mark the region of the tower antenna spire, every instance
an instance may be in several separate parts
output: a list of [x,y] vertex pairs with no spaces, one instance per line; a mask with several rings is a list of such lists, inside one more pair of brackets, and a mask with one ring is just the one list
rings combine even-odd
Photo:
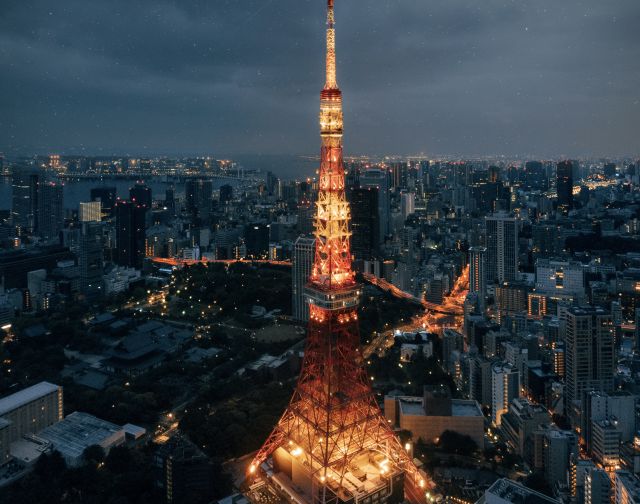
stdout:
[[335,38],[335,25],[334,0],[327,0],[327,21],[326,44],[326,80],[325,89],[337,89],[338,87],[336,77],[336,61]]

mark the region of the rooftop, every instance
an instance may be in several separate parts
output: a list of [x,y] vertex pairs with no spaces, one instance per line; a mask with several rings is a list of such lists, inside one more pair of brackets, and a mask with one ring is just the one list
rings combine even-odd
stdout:
[[56,450],[60,451],[65,456],[75,458],[80,457],[86,448],[93,445],[100,445],[106,440],[120,433],[124,436],[124,431],[122,427],[107,421],[98,418],[86,413],[78,412],[74,412],[61,421],[46,428],[39,433],[37,436],[51,442]]
[[543,494],[527,488],[520,484],[502,477],[494,483],[485,493],[485,503],[499,502],[491,498],[496,497],[504,501],[514,504],[558,504],[558,501]]
[[48,382],[42,382],[0,399],[0,416],[4,415],[22,406],[52,393],[57,393],[60,388],[59,386]]

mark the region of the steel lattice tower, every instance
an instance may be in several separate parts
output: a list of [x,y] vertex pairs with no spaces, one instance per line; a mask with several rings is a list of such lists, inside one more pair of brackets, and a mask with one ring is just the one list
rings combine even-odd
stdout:
[[[349,221],[351,212],[346,198],[342,146],[343,123],[342,96],[336,80],[334,0],[328,0],[328,11],[326,39],[326,83],[320,97],[321,161],[319,173],[319,189],[315,222],[315,257],[311,276],[305,291],[310,305],[310,319],[302,369],[297,386],[287,409],[249,467],[250,475],[263,470],[272,477],[278,473],[286,473],[293,486],[298,489],[297,499],[316,504],[357,501],[370,496],[375,503],[394,503],[407,499],[413,503],[425,502],[425,482],[379,409],[362,362],[357,314],[359,292],[351,266]],[[280,482],[280,489],[288,487]]]

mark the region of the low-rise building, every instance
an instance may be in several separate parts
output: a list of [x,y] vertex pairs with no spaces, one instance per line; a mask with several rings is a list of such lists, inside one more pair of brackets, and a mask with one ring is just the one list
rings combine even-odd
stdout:
[[74,412],[62,420],[44,429],[38,433],[38,437],[51,443],[54,449],[60,452],[69,466],[76,467],[84,462],[83,456],[85,449],[96,444],[101,447],[107,452],[113,447],[125,443],[125,431],[122,427],[82,412]]
[[385,396],[385,416],[392,425],[411,432],[414,440],[421,439],[426,442],[437,442],[442,433],[448,430],[470,437],[480,449],[484,447],[484,417],[478,403],[474,400],[468,400],[452,399],[449,395],[442,397],[425,388],[425,393],[423,397],[400,396]]
[[48,382],[41,382],[37,384],[0,399],[0,465],[10,460],[10,444],[27,434],[32,434],[63,419],[63,392],[62,387]]

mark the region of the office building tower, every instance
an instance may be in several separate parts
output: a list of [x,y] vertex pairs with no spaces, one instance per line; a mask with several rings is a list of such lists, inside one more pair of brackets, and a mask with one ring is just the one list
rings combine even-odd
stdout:
[[574,401],[581,401],[585,392],[592,390],[607,392],[613,391],[614,357],[614,331],[611,313],[601,308],[587,307],[569,307],[564,314],[566,387],[565,394],[567,408],[570,408]]
[[546,294],[555,294],[581,296],[585,294],[585,270],[582,264],[578,262],[558,261],[547,259],[538,259],[536,262],[535,274],[536,272],[536,290]]
[[406,221],[407,217],[415,212],[415,193],[411,192],[401,192],[401,212],[403,221]]
[[117,192],[115,187],[99,187],[90,189],[90,197],[91,201],[100,201],[103,219],[114,215],[117,196]]
[[581,410],[581,433],[588,453],[592,448],[592,431],[593,423],[599,421],[608,421],[613,424],[620,433],[621,442],[632,442],[636,433],[636,396],[628,391],[617,391],[608,393],[594,390],[585,393]]
[[309,307],[308,302],[304,294],[304,287],[308,283],[312,270],[315,248],[315,238],[302,236],[296,240],[294,247],[292,270],[292,297],[293,317],[295,320],[307,322],[309,318]]
[[39,185],[38,196],[38,223],[37,227],[39,236],[48,241],[59,241],[59,236],[60,232],[64,227],[63,186],[59,183],[53,182],[43,182]]
[[530,161],[525,164],[525,185],[531,190],[548,190],[548,178],[546,175],[544,167],[542,163],[538,161]]
[[141,270],[145,253],[146,221],[147,208],[141,206],[129,201],[119,200],[116,204],[115,210],[116,218],[116,263],[121,266],[132,267]]
[[270,226],[262,223],[253,223],[245,226],[244,230],[244,234],[247,256],[256,259],[262,259],[267,257],[270,238]]
[[492,366],[491,372],[492,396],[492,421],[495,426],[500,426],[502,415],[506,413],[512,400],[519,397],[520,387],[520,382],[519,373],[515,367],[505,363],[499,363]]
[[481,309],[483,308],[487,292],[486,283],[487,283],[486,274],[487,248],[478,246],[469,248],[469,292],[478,294],[478,299],[481,304]]
[[165,196],[164,207],[171,217],[176,215],[175,191],[173,187],[165,190]]
[[605,470],[593,467],[586,470],[584,481],[584,504],[611,504],[611,481],[606,471]]
[[378,207],[379,190],[372,188],[356,188],[349,191],[349,198],[351,206],[351,250],[356,260],[370,260],[376,255],[380,242],[380,229]]
[[172,437],[165,443],[159,446],[154,457],[154,466],[156,470],[156,485],[162,492],[165,504],[185,504],[195,502],[215,502],[213,498],[215,491],[213,484],[214,478],[214,467],[210,459],[193,443],[180,434]]
[[219,202],[223,205],[233,200],[233,188],[231,185],[225,184],[220,187],[219,194]]
[[100,201],[93,201],[89,202],[79,202],[79,222],[100,222],[102,217],[102,210]]
[[144,184],[144,182],[138,181],[134,186],[129,189],[130,201],[138,206],[146,208],[147,210],[151,210],[152,206],[152,195],[151,188]]
[[390,233],[391,220],[389,180],[389,174],[387,168],[369,168],[360,173],[360,188],[366,188],[377,189],[378,193],[378,207],[379,231],[379,237],[380,243],[384,242],[384,238]]
[[614,483],[614,504],[640,504],[640,482],[636,476],[627,471],[617,470],[613,476]]
[[80,237],[80,241],[78,249],[78,264],[80,272],[81,293],[89,299],[93,299],[102,295],[103,291],[103,274],[104,258],[102,234],[102,227],[97,221],[85,221],[81,223]]
[[211,209],[212,201],[213,185],[211,180],[197,179],[187,179],[185,186],[185,198],[186,210],[193,215],[196,215],[205,218],[209,215]]
[[553,429],[546,429],[543,438],[543,449],[544,469],[545,479],[552,488],[557,484],[566,482],[570,467],[571,460],[577,458],[578,454],[578,439],[576,434],[572,431]]
[[486,217],[485,222],[486,230],[485,234],[487,251],[486,256],[486,276],[487,282],[496,283],[510,282],[518,279],[518,266],[519,262],[518,255],[519,222],[515,217],[511,217],[506,214],[499,213]]
[[23,167],[14,167],[12,177],[12,209],[11,213],[13,225],[18,228],[21,234],[29,234],[34,232],[37,228],[38,206],[38,194],[39,176],[37,172],[31,169]]
[[573,207],[573,165],[571,161],[564,161],[557,164],[557,169],[556,176],[557,180],[556,184],[558,208],[563,214],[567,214]]

